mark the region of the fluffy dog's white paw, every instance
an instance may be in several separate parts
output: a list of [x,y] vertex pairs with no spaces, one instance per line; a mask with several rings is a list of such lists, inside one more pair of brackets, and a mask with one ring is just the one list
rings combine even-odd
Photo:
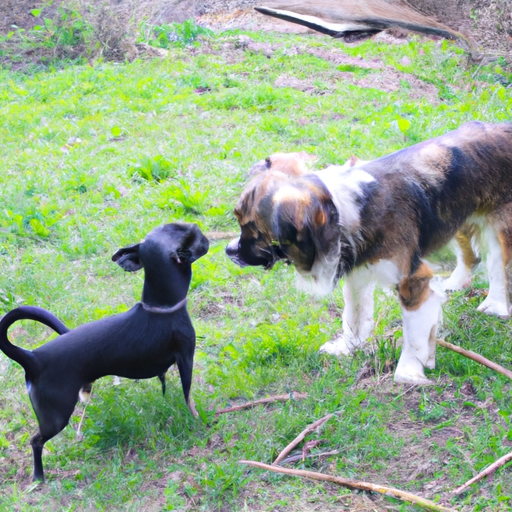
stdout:
[[429,369],[435,369],[436,363],[435,354],[433,357],[429,357],[429,358],[425,364],[425,367]]
[[325,353],[337,356],[343,355],[347,356],[351,355],[353,350],[348,347],[342,337],[328,342],[323,345],[319,348],[319,352]]
[[401,357],[397,366],[394,377],[394,382],[400,383],[418,385],[432,385],[435,383],[426,377],[423,366],[418,359],[411,359],[403,363]]
[[506,303],[492,299],[488,297],[478,306],[477,310],[484,313],[488,315],[496,316],[507,320],[510,316],[510,312]]
[[456,275],[454,271],[450,277],[446,279],[441,282],[442,289],[445,291],[458,291],[463,289],[469,287],[472,281],[472,275],[468,274]]

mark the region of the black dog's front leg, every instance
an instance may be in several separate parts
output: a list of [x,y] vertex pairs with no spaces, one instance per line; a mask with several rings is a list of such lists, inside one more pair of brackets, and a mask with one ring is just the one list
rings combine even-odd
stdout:
[[166,372],[159,374],[158,377],[161,382],[162,388],[162,393],[165,397],[166,388],[165,373]]
[[177,358],[177,362],[185,400],[189,409],[193,416],[197,416],[197,412],[192,400],[190,398],[190,392],[192,380],[193,363],[193,359],[195,348],[195,344],[191,348],[182,352]]

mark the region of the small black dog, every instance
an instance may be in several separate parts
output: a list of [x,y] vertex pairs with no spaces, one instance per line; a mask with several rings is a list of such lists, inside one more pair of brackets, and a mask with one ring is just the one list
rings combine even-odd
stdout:
[[[119,249],[112,258],[125,270],[131,272],[144,268],[145,276],[141,302],[127,312],[86,324],[70,331],[57,317],[42,308],[23,306],[9,312],[0,321],[0,349],[25,369],[28,393],[39,424],[39,432],[31,439],[34,461],[34,480],[44,481],[42,454],[44,443],[59,433],[67,424],[81,393],[89,391],[92,382],[103,376],[114,375],[132,379],[143,379],[158,376],[162,381],[165,373],[172,364],[177,363],[185,399],[190,410],[195,413],[189,400],[195,345],[195,332],[186,308],[186,298],[192,276],[191,263],[207,253],[210,243],[195,224],[175,223],[155,228],[142,243]],[[15,322],[23,319],[35,320],[49,326],[61,335],[33,351],[25,350],[11,344],[7,337],[8,328]]]

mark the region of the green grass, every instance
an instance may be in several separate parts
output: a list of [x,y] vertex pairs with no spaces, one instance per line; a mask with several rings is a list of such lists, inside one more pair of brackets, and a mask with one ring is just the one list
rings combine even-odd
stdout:
[[[444,133],[468,120],[509,121],[512,111],[512,93],[501,85],[505,65],[470,68],[455,46],[414,41],[397,47],[370,42],[351,47],[320,36],[249,34],[256,42],[275,45],[270,58],[260,52],[237,47],[238,33],[231,33],[191,48],[170,47],[168,59],[119,64],[100,62],[30,75],[0,70],[0,314],[23,303],[46,307],[71,327],[128,309],[140,296],[143,276],[123,273],[109,258],[121,246],[139,241],[154,226],[176,220],[195,222],[206,232],[237,230],[232,210],[252,164],[274,152],[304,150],[319,155],[320,165],[344,162],[352,153],[367,160]],[[44,458],[48,484],[33,488],[29,439],[36,427],[19,366],[0,356],[0,510],[305,510],[348,510],[362,503],[377,510],[413,510],[389,498],[353,494],[347,499],[347,490],[247,469],[236,462],[247,458],[269,463],[304,427],[331,411],[338,417],[307,438],[324,440],[315,452],[340,450],[336,456],[307,459],[293,465],[406,489],[463,510],[509,510],[512,481],[506,466],[456,499],[449,492],[512,448],[510,385],[504,377],[439,348],[437,370],[429,372],[437,386],[420,390],[391,383],[391,372],[400,352],[395,343],[401,336],[400,310],[395,297],[377,292],[376,354],[339,360],[317,354],[318,347],[341,331],[342,291],[317,301],[294,289],[293,269],[278,265],[272,272],[237,268],[224,256],[225,241],[218,241],[195,266],[188,306],[199,336],[193,390],[200,419],[192,420],[183,402],[177,372],[170,371],[167,396],[162,398],[157,379],[137,383],[125,380],[115,387],[109,377],[97,382],[83,422],[84,439],[74,437],[84,406],[79,404],[71,425],[48,444]],[[474,290],[455,294],[445,308],[443,337],[511,368],[510,323],[478,314],[480,281]],[[227,405],[291,391],[308,391],[309,398],[215,417],[214,411]],[[346,72],[366,81],[391,70],[403,77],[399,87],[392,92],[360,87],[339,75]],[[37,346],[51,338],[51,332],[26,322],[11,335],[23,347]],[[273,86],[284,75],[312,82],[311,92]],[[413,78],[436,89],[423,99],[411,96]],[[356,63],[357,56],[370,63],[378,59],[385,68],[369,69]],[[357,377],[361,366],[367,369],[368,378]],[[346,60],[326,58],[331,50]]]

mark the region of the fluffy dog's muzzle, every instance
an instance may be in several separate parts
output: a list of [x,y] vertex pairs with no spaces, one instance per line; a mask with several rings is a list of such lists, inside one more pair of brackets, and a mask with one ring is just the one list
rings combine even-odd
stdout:
[[264,247],[259,247],[254,240],[245,240],[239,237],[233,240],[227,245],[225,250],[228,257],[235,263],[241,267],[250,266],[262,266],[267,270],[271,269],[277,261],[287,258],[278,245],[272,245]]

